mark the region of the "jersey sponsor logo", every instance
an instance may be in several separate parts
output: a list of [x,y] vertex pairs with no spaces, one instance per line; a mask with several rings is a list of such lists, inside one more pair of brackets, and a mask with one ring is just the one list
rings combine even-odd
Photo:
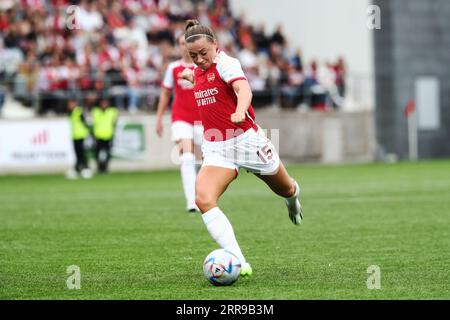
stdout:
[[212,83],[215,79],[215,74],[213,73],[209,73],[207,76],[207,78],[208,82]]
[[210,88],[205,90],[199,90],[194,92],[195,96],[196,99],[205,98],[213,96],[218,94],[219,92],[219,91],[215,86],[214,88]]
[[197,101],[197,106],[199,107],[209,105],[217,102],[214,96],[211,96],[213,97],[209,97],[195,100]]
[[195,98],[197,102],[197,106],[205,106],[216,102],[216,98],[215,97],[219,92],[219,91],[215,86],[214,88],[210,88],[205,90],[202,90],[194,91]]

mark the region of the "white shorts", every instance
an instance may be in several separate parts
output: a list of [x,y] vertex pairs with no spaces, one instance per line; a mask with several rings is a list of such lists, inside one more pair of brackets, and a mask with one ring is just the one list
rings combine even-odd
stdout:
[[275,148],[270,140],[264,136],[263,132],[258,133],[253,129],[249,129],[244,133],[234,138],[224,141],[212,142],[204,140],[202,146],[203,158],[203,162],[202,166],[216,166],[226,168],[233,169],[237,172],[239,168],[243,168],[250,172],[265,175],[273,174],[277,172],[280,162],[279,156]]
[[202,144],[203,136],[203,126],[195,124],[195,125],[189,123],[184,121],[176,121],[172,123],[171,128],[172,135],[171,140],[176,142],[182,139],[193,139],[195,144],[200,145]]

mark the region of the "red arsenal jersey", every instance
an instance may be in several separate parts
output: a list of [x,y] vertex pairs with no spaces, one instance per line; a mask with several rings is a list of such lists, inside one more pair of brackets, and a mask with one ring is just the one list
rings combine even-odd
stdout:
[[174,99],[172,105],[172,122],[179,121],[184,121],[192,124],[196,121],[202,121],[194,98],[192,83],[179,77],[179,74],[186,68],[194,69],[194,64],[186,64],[179,60],[174,62],[170,63],[166,71],[162,85],[165,88],[170,89],[174,89]]
[[194,69],[194,93],[196,104],[200,111],[204,132],[205,139],[209,141],[220,141],[227,140],[244,132],[251,128],[257,129],[253,107],[250,105],[243,122],[236,124],[231,122],[231,114],[235,113],[237,105],[237,95],[232,86],[232,83],[237,80],[246,79],[240,63],[238,60],[229,56],[224,52],[219,50],[214,62],[208,70],[203,70],[198,67]]

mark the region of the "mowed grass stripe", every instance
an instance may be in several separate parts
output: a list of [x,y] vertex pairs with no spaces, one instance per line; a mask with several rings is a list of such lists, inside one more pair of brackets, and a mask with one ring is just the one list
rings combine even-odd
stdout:
[[[446,299],[450,298],[449,273],[450,161],[430,161],[415,163],[348,165],[340,166],[293,165],[288,167],[290,174],[301,182],[305,219],[299,228],[291,225],[282,199],[272,194],[262,181],[243,171],[221,199],[220,205],[231,221],[243,251],[254,268],[254,276],[248,280],[240,279],[233,287],[219,288],[213,287],[203,279],[201,267],[204,257],[217,246],[207,232],[199,215],[189,215],[184,212],[184,201],[179,172],[169,171],[142,173],[116,173],[86,181],[68,181],[58,175],[0,177],[0,298],[5,299]],[[81,269],[81,290],[69,290],[66,286],[66,267],[77,264]],[[366,285],[369,265],[378,265],[381,269],[381,290],[369,290]]]

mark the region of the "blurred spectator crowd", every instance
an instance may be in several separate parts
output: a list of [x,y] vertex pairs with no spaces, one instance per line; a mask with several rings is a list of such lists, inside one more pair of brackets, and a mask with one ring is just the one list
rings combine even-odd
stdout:
[[236,17],[232,15],[227,0],[197,1],[175,0],[1,0],[0,5],[0,104],[2,97],[2,85],[24,104],[35,108],[41,114],[51,111],[58,113],[65,112],[68,98],[76,98],[79,102],[107,97],[118,108],[133,113],[139,110],[154,110],[159,94],[159,87],[167,64],[179,57],[174,38],[183,31],[187,19],[195,18],[213,28],[221,48],[239,59],[253,89],[255,106],[273,104],[289,107],[299,107],[322,109],[341,107],[345,92],[345,65],[342,59],[319,66],[316,60],[304,65],[301,50],[290,47],[280,25],[271,35],[265,31],[264,25],[254,26],[247,23],[244,16]]

